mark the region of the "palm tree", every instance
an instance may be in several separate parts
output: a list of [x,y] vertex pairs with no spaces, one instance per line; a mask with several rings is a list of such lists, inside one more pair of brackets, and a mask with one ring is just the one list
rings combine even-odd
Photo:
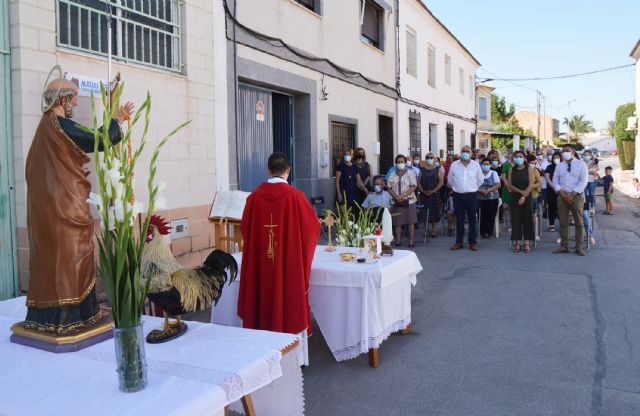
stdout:
[[585,115],[575,115],[570,118],[564,117],[563,124],[567,126],[571,132],[569,136],[570,139],[574,139],[578,142],[586,132],[587,133],[595,131],[591,121],[585,119]]

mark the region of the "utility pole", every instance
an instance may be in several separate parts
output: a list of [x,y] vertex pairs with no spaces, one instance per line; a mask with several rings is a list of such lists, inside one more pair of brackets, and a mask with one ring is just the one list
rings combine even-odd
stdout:
[[540,97],[541,94],[540,91],[536,90],[537,96],[536,95],[537,101],[537,140],[538,144],[535,149],[538,149],[541,138],[540,133],[540,126],[541,122],[540,117],[541,116]]
[[547,143],[548,143],[547,133],[546,126],[546,117],[547,119],[546,110],[546,97],[544,96],[542,97],[543,101],[543,128],[544,142]]

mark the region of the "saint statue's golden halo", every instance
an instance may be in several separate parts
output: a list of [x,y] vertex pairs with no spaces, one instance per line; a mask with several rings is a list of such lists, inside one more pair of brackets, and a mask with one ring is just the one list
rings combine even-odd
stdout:
[[[41,97],[41,111],[45,113],[55,106],[58,101],[60,91],[63,86],[63,73],[60,65],[54,65],[50,71],[45,81]],[[48,104],[46,103],[45,96],[46,91],[53,89],[57,90],[56,91],[53,100]],[[57,87],[51,88],[49,84],[52,80],[59,79]],[[55,71],[57,76],[53,77]]]

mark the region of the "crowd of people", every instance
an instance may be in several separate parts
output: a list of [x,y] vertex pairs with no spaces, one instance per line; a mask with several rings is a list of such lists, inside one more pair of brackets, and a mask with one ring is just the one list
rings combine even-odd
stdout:
[[342,162],[337,166],[335,184],[338,204],[356,209],[357,204],[366,209],[390,208],[394,229],[394,246],[401,247],[405,235],[408,248],[413,248],[416,227],[424,227],[425,234],[432,238],[442,235],[456,236],[451,250],[463,249],[465,234],[470,251],[478,251],[478,239],[491,239],[497,236],[496,222],[504,223],[509,231],[514,253],[530,253],[534,245],[542,239],[541,230],[545,227],[556,234],[558,247],[553,253],[569,253],[569,228],[575,225],[575,253],[584,257],[586,238],[591,246],[596,243],[593,233],[592,217],[595,213],[597,181],[602,179],[605,204],[604,215],[613,215],[612,197],[614,186],[611,167],[606,167],[602,176],[597,158],[587,149],[580,154],[572,144],[567,144],[559,151],[552,149],[533,151],[518,150],[501,155],[497,150],[491,150],[486,155],[465,145],[458,154],[450,154],[443,160],[431,152],[424,157],[397,155],[393,166],[383,175],[373,175],[363,148],[346,151]]

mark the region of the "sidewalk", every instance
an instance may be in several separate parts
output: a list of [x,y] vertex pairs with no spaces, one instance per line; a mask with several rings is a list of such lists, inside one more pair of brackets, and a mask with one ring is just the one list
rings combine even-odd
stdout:
[[604,176],[604,169],[606,166],[610,166],[614,169],[612,175],[615,181],[614,185],[616,190],[624,194],[632,197],[636,195],[636,191],[632,183],[633,177],[638,177],[633,170],[621,170],[620,167],[618,156],[610,156],[601,159],[599,164],[600,170],[600,175]]

